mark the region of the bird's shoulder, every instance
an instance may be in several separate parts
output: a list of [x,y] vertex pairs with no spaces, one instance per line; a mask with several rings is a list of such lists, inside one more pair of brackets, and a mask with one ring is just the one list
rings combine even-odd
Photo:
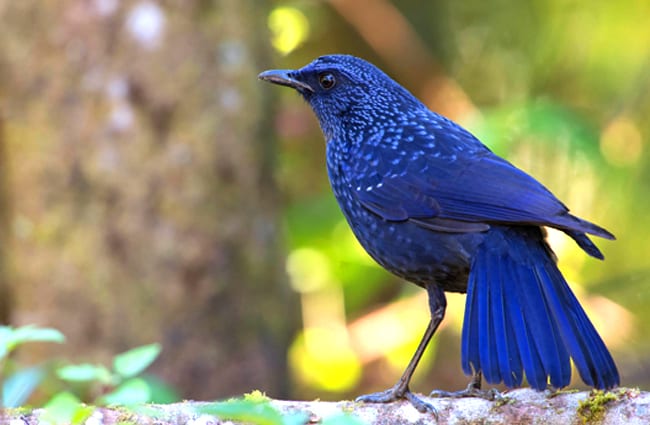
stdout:
[[493,156],[492,152],[473,135],[453,121],[429,111],[400,114],[397,118],[386,119],[356,134],[352,133],[346,143],[339,143],[339,158],[342,163],[341,169],[351,181],[366,188],[383,180],[418,180],[410,183],[424,187],[437,181],[450,179],[485,156]]

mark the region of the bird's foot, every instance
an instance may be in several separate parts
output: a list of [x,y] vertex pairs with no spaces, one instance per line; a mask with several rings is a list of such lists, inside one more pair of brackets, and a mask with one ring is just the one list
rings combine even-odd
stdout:
[[474,379],[467,387],[465,390],[450,392],[438,390],[435,390],[430,393],[430,397],[439,398],[456,398],[475,397],[484,399],[490,401],[498,401],[504,398],[503,394],[494,388],[487,390],[482,390],[479,383],[478,386]]
[[430,404],[421,399],[410,391],[408,387],[398,384],[385,391],[360,396],[356,398],[356,402],[373,403],[388,403],[404,399],[408,400],[420,413],[431,413],[437,418],[437,410]]

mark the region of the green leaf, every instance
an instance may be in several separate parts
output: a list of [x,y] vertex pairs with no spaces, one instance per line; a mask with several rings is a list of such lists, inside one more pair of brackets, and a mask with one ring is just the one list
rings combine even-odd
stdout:
[[14,339],[18,345],[27,342],[50,342],[63,343],[65,340],[65,336],[58,330],[51,328],[42,328],[31,325],[18,328],[14,330]]
[[40,416],[40,422],[46,424],[80,424],[93,413],[94,407],[85,405],[75,396],[68,392],[63,392],[54,396],[44,407],[44,411]]
[[158,377],[149,374],[145,374],[139,377],[146,382],[150,390],[150,402],[158,404],[168,404],[180,401],[181,399],[177,391],[171,386]]
[[216,416],[223,420],[228,420],[249,423],[257,425],[285,425],[284,419],[280,412],[267,402],[261,402],[237,399],[229,401],[212,403],[198,408],[196,413]]
[[33,325],[29,325],[18,328],[14,328],[9,326],[0,326],[0,360],[20,345],[26,342],[52,342],[61,343],[65,341],[64,335],[58,330],[51,328],[40,328]]
[[12,328],[8,326],[0,326],[0,361],[9,353],[9,344],[10,338],[13,332]]
[[85,363],[84,364],[72,365],[68,365],[60,367],[56,370],[56,373],[59,378],[66,381],[75,382],[84,382],[97,381],[106,384],[112,384],[115,380],[110,371],[102,365],[96,365]]
[[4,382],[2,386],[2,407],[7,408],[13,408],[18,407],[24,404],[42,380],[45,374],[42,367],[32,367],[30,368],[22,369],[8,377]]
[[138,378],[134,378],[126,381],[119,386],[113,391],[101,397],[99,400],[101,404],[112,405],[130,405],[146,403],[150,401],[151,397],[151,391],[149,386],[144,379]]
[[146,369],[159,356],[161,349],[160,344],[155,343],[139,347],[133,349],[115,356],[113,363],[114,371],[119,375],[125,378],[129,378],[137,375]]

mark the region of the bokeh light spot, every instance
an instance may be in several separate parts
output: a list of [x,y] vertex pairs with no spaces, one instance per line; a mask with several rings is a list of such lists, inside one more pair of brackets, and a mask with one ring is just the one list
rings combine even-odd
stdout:
[[309,34],[310,25],[307,19],[301,11],[292,7],[278,7],[273,9],[268,18],[268,25],[272,33],[272,44],[275,49],[284,55],[288,54],[305,41]]
[[624,116],[615,119],[602,131],[600,142],[600,148],[603,155],[607,161],[614,165],[623,166],[632,165],[636,163],[640,157],[642,152],[642,139],[640,131],[634,122],[628,118]]
[[286,267],[292,287],[298,292],[303,293],[316,291],[328,286],[332,279],[331,268],[330,262],[326,255],[314,248],[300,248],[292,251],[287,258]]
[[358,382],[361,376],[361,363],[347,342],[347,334],[336,328],[318,328],[314,327],[306,329],[294,342],[289,350],[290,363],[294,367],[298,377],[306,383],[316,388],[332,392],[340,392],[352,389]]
[[143,47],[150,50],[159,47],[165,28],[166,18],[162,8],[155,3],[150,1],[144,1],[135,5],[128,15],[126,26],[131,36]]

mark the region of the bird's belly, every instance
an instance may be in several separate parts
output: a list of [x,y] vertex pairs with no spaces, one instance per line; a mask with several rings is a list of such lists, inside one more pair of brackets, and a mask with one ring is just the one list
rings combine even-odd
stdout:
[[350,227],[360,243],[373,259],[395,275],[422,286],[434,283],[440,285],[445,291],[466,292],[469,267],[474,252],[485,236],[478,233],[454,233],[438,232],[423,228],[409,221],[386,221],[350,198],[344,196],[337,198]]

